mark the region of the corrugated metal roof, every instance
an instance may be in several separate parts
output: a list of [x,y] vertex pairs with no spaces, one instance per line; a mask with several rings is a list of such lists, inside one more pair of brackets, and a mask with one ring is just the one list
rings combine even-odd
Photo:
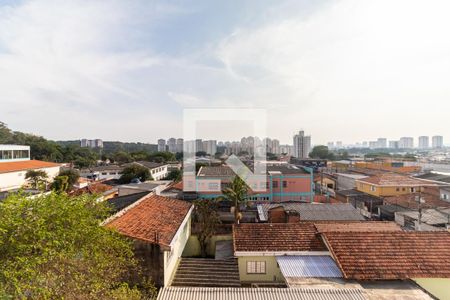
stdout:
[[284,277],[299,277],[303,278],[314,277],[341,278],[342,274],[339,269],[332,257],[325,255],[321,256],[282,256],[276,257],[279,266],[282,273]]
[[251,300],[270,300],[274,299],[279,300],[295,300],[299,299],[306,300],[361,300],[366,299],[361,289],[327,289],[287,288],[207,288],[185,287],[164,287],[159,293],[157,300]]

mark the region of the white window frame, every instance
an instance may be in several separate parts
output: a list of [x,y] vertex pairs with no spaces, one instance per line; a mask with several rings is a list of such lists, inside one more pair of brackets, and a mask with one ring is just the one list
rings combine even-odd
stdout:
[[246,270],[247,274],[266,274],[266,262],[264,261],[248,261],[247,263]]

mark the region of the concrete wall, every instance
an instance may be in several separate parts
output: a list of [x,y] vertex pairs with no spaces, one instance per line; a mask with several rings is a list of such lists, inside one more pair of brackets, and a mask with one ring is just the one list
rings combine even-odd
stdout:
[[163,286],[164,282],[164,257],[159,245],[155,244],[148,243],[138,240],[134,240],[134,250],[135,256],[138,260],[142,268],[145,275],[150,277],[154,282],[157,287]]
[[[243,257],[238,257],[238,262],[240,279],[242,283],[251,283],[272,282],[276,282],[281,283],[285,281],[280,269],[279,268],[275,256],[245,256]],[[262,261],[266,262],[266,274],[247,274],[247,262],[251,261]]]
[[[4,191],[8,190],[15,189],[22,187],[23,185],[27,183],[25,176],[27,172],[26,170],[22,171],[5,173],[0,174],[0,191]],[[46,172],[48,177],[47,181],[52,182],[54,178],[59,174],[60,166],[55,167],[36,169],[38,170],[42,170]]]
[[[191,235],[188,240],[183,252],[182,256],[185,257],[198,257],[201,255],[200,244],[196,235]],[[210,256],[214,256],[215,254],[215,246],[217,241],[228,240],[232,240],[232,235],[214,235],[210,240],[208,244],[207,251],[207,255]]]
[[161,166],[150,170],[150,172],[152,177],[155,181],[164,179],[168,174],[168,167],[167,165],[163,165]]
[[191,213],[190,213],[183,222],[177,233],[174,237],[172,241],[172,251],[164,251],[164,285],[167,286],[171,281],[173,277],[179,262],[179,258],[180,258],[184,250],[189,238],[191,234]]

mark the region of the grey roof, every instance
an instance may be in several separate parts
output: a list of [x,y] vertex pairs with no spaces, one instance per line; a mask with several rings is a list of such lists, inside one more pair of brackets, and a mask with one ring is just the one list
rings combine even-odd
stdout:
[[268,221],[268,212],[271,208],[282,207],[287,211],[297,211],[300,215],[300,220],[305,221],[361,221],[366,219],[349,203],[323,204],[316,204],[297,202],[282,202],[278,203],[266,203],[257,205],[260,219],[262,221]]
[[342,274],[332,257],[327,255],[306,255],[302,256],[282,256],[276,257],[277,262],[284,277],[309,278],[313,277],[316,278],[341,278]]
[[[422,212],[421,220],[422,222],[430,225],[449,224],[450,222],[450,209],[423,209]],[[406,216],[407,216],[413,219],[418,220],[419,216],[419,212],[417,211],[407,210],[409,211],[401,211],[396,213],[398,214]]]
[[287,174],[285,175],[292,174],[309,174],[309,172],[305,171],[306,170],[300,167],[297,167],[293,165],[276,165],[274,166],[267,166],[266,168],[267,172],[279,172],[282,174]]
[[153,182],[143,182],[141,183],[132,183],[120,185],[118,186],[119,190],[121,188],[133,189],[145,191],[152,191],[156,188],[161,185],[161,184]]
[[92,172],[99,171],[97,172],[106,171],[122,171],[124,167],[117,165],[114,164],[110,165],[98,166],[90,168],[82,169],[81,172]]
[[165,163],[160,163],[145,161],[136,161],[135,164],[138,164],[148,168],[148,169],[152,169],[166,165]]
[[221,300],[225,299],[230,300],[270,300],[274,299],[293,300],[301,299],[304,300],[359,300],[366,299],[362,289],[332,288],[256,288],[207,288],[185,287],[166,287],[161,289],[156,300],[179,300],[183,299],[196,300]]
[[112,213],[116,213],[130,205],[149,194],[150,192],[145,191],[145,192],[136,193],[128,195],[122,196],[117,197],[109,199],[107,201],[112,207]]
[[450,176],[448,175],[441,174],[437,173],[426,173],[421,175],[415,176],[417,178],[428,180],[437,181],[445,183],[450,183]]
[[202,166],[198,172],[198,176],[211,176],[224,177],[222,176],[229,177],[234,177],[235,175],[234,171],[229,167],[227,166]]

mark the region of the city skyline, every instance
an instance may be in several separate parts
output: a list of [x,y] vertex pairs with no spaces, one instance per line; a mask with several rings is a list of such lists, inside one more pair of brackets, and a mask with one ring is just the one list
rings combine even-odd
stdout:
[[450,42],[445,38],[450,22],[446,14],[450,7],[448,1],[436,1],[425,4],[420,1],[278,1],[228,1],[220,3],[205,1],[167,3],[158,1],[109,2],[89,1],[58,2],[43,0],[13,2],[0,0],[0,98],[2,105],[0,120],[16,130],[38,134],[54,140],[76,139],[91,136],[109,140],[151,142],[161,136],[182,136],[182,111],[186,108],[238,107],[263,108],[269,111],[268,136],[278,136],[282,143],[287,143],[300,126],[312,135],[315,143],[325,144],[337,138],[348,143],[385,136],[388,140],[404,136],[437,135],[450,136],[445,122],[450,106],[447,80],[450,76]]

